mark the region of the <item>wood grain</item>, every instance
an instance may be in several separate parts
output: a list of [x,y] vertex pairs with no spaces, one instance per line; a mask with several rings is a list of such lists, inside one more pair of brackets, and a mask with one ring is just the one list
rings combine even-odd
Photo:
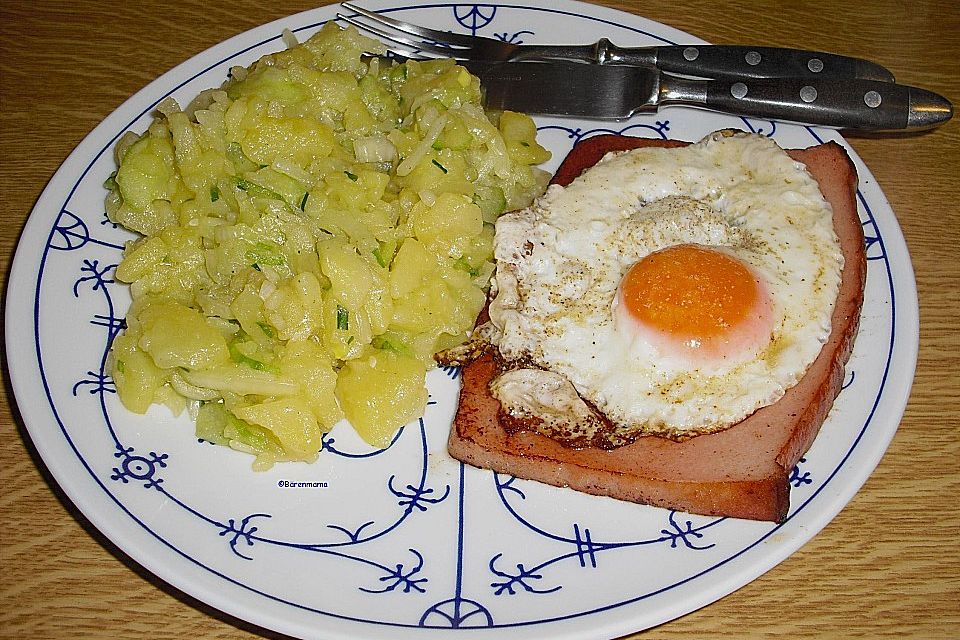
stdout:
[[[921,309],[920,353],[914,388],[899,430],[880,466],[852,502],[811,542],[764,576],[706,608],[629,638],[895,637],[944,638],[960,636],[960,418],[960,322],[960,205],[960,121],[956,119],[935,131],[907,136],[864,136],[849,141],[871,169],[898,216],[914,262]],[[33,1],[5,0],[0,5],[0,251],[0,267],[6,276],[20,230],[45,183],[78,142],[131,94],[168,69],[212,45],[262,23],[314,6],[300,0],[211,2],[179,0],[131,3],[114,0]],[[157,581],[102,538],[49,482],[23,428],[6,383],[0,405],[0,638],[250,638],[278,636],[227,617]],[[603,4],[660,21],[713,42],[806,47],[871,58],[891,68],[900,81],[928,88],[960,103],[960,5],[928,0],[777,1],[695,0],[673,3],[648,0],[607,0]]]

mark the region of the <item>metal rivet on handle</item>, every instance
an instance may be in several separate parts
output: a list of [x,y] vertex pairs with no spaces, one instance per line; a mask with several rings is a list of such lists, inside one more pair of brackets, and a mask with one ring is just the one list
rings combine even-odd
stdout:
[[762,58],[760,53],[756,51],[749,51],[745,56],[745,60],[748,65],[755,66],[761,62]]
[[882,101],[882,97],[876,90],[872,90],[865,93],[864,97],[864,101],[867,106],[871,108],[875,108],[879,106]]
[[800,91],[800,97],[802,101],[806,103],[810,103],[817,99],[817,90],[813,86],[807,85],[802,87]]
[[745,97],[748,93],[748,89],[747,85],[741,82],[737,82],[732,85],[730,90],[731,94],[734,98],[741,99]]
[[813,58],[808,61],[807,66],[810,71],[814,73],[818,73],[822,71],[824,67],[824,64],[822,60],[818,58]]
[[682,54],[684,58],[688,61],[693,61],[697,59],[699,55],[699,50],[695,47],[688,47],[683,50]]

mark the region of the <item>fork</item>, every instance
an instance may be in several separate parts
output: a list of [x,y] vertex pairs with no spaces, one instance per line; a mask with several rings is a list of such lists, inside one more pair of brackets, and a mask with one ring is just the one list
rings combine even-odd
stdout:
[[340,6],[356,15],[337,14],[338,18],[401,47],[390,50],[403,56],[434,57],[504,62],[526,60],[568,60],[599,64],[616,64],[655,67],[663,71],[703,78],[720,79],[739,78],[818,77],[851,78],[893,82],[894,75],[884,67],[867,60],[827,53],[785,48],[717,45],[687,45],[636,47],[618,47],[605,37],[593,44],[579,45],[536,45],[512,43],[492,38],[441,31],[409,23],[365,9],[351,2],[342,2]]

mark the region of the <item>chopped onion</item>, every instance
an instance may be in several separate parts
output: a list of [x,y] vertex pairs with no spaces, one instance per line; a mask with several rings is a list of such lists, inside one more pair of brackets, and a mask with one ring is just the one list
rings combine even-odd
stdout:
[[189,383],[178,373],[174,371],[170,378],[170,384],[172,388],[186,398],[194,400],[209,401],[214,400],[220,397],[220,393],[216,390],[197,386]]
[[409,156],[404,159],[397,168],[397,175],[402,176],[408,175],[419,162],[428,152],[441,133],[448,120],[448,115],[445,113],[434,120],[426,134]]
[[287,28],[284,28],[281,34],[281,37],[286,46],[290,49],[294,48],[299,44],[297,39],[295,35],[292,31]]
[[273,161],[272,166],[273,169],[290,177],[299,182],[307,188],[311,187],[316,181],[312,175],[290,159],[281,157]]
[[173,97],[169,96],[159,102],[155,108],[166,117],[174,113],[178,113],[182,110],[176,100]]
[[393,161],[397,156],[396,148],[390,140],[383,136],[369,136],[371,137],[358,138],[354,143],[354,153],[357,161],[363,163],[383,163]]

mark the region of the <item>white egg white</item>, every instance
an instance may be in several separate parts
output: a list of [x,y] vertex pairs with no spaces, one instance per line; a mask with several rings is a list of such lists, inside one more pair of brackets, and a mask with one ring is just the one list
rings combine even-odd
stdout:
[[[498,350],[510,369],[524,369],[523,375],[511,374],[510,384],[492,384],[494,394],[511,414],[545,417],[546,429],[565,439],[590,438],[598,433],[597,412],[613,427],[608,443],[622,443],[641,433],[678,437],[714,431],[735,424],[759,408],[773,402],[802,377],[828,337],[843,261],[829,206],[811,175],[767,137],[717,132],[694,145],[669,149],[649,147],[609,154],[567,187],[553,186],[529,208],[502,216],[497,224],[495,244],[497,267],[489,316],[498,330]],[[773,318],[772,331],[744,358],[699,360],[669,352],[617,310],[617,289],[626,270],[647,255],[673,245],[694,243],[734,256],[762,279],[771,298]],[[583,408],[569,409],[578,402],[595,414],[591,419],[583,418]],[[558,374],[572,384],[556,384]],[[567,407],[552,414],[549,407]]]

